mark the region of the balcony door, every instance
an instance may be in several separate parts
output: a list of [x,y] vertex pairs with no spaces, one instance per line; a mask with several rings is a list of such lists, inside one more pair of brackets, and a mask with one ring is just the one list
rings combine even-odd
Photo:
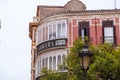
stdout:
[[79,35],[82,39],[83,41],[85,37],[88,37],[88,39],[90,35],[89,32],[89,22],[87,21],[82,21],[84,22],[79,22]]
[[115,31],[113,23],[113,20],[107,20],[102,22],[103,28],[103,42],[108,43],[114,44],[115,42]]

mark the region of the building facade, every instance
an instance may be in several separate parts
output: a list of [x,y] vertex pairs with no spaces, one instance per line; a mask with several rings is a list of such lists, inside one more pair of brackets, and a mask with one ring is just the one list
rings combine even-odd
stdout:
[[63,61],[69,52],[70,47],[74,46],[73,45],[73,43],[78,37],[82,37],[84,41],[84,37],[87,36],[89,39],[91,44],[95,45],[99,45],[104,43],[105,42],[110,43],[116,46],[119,46],[120,44],[120,9],[112,9],[92,10],[86,10],[86,6],[81,1],[77,0],[71,0],[63,6],[47,6],[39,5],[37,8],[37,10],[36,17],[33,18],[33,22],[30,22],[29,25],[29,35],[31,39],[32,43],[31,50],[31,80],[40,80],[38,79],[42,74],[41,72],[43,67],[45,67],[48,69],[55,70],[55,71],[59,70],[58,65],[62,64]]

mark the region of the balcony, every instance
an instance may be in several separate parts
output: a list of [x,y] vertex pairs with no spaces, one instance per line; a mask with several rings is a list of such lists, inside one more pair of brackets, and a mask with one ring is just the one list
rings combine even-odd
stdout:
[[[52,48],[61,47],[66,46],[66,43],[67,39],[65,38],[61,38],[59,39],[55,39],[47,41],[44,42],[39,44],[37,47],[37,53],[40,53],[41,51]],[[40,54],[38,54],[38,55],[39,55]]]

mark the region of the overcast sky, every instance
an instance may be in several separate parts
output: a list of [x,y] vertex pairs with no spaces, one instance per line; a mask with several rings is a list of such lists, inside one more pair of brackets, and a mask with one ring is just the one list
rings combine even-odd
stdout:
[[[66,5],[64,4],[70,0],[0,0],[0,18],[2,22],[2,27],[0,30],[0,80],[30,80],[30,72],[31,62],[30,64],[31,58],[31,43],[30,39],[28,35],[29,31],[28,32],[29,26],[29,22],[31,22],[34,15],[35,17],[36,13],[36,9],[37,5]],[[86,5],[87,9],[103,9],[114,8],[114,0],[80,0]],[[118,0],[116,0],[117,4],[117,8],[119,8],[120,10],[120,1]]]

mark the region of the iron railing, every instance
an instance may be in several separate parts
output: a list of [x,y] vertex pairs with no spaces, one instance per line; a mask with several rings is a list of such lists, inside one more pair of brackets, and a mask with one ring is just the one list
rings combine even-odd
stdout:
[[39,44],[37,47],[37,53],[38,53],[43,50],[55,47],[64,46],[66,46],[67,39],[65,38],[61,38],[59,39],[55,39],[47,41],[44,42]]

